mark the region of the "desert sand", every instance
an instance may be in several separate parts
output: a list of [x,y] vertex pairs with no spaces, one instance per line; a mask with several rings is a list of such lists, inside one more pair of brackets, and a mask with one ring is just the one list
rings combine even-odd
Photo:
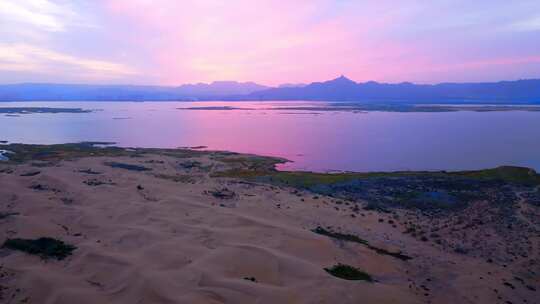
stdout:
[[[51,237],[76,246],[72,254],[63,260],[50,259],[7,248],[0,249],[0,303],[334,303],[540,303],[538,273],[520,275],[522,283],[514,279],[523,270],[517,266],[491,263],[482,258],[443,249],[405,233],[406,225],[394,218],[405,217],[405,211],[395,209],[391,214],[367,209],[351,214],[350,205],[364,202],[351,202],[288,187],[227,177],[216,177],[213,173],[225,170],[231,164],[214,159],[210,152],[182,158],[156,153],[148,153],[142,156],[92,156],[48,161],[0,162],[0,210],[5,216],[0,221],[0,242],[13,238]],[[361,237],[374,247],[405,254],[412,259],[405,260],[383,254],[364,245],[313,233],[313,229],[319,226]],[[346,280],[331,275],[324,269],[339,263],[354,266],[370,274],[374,282]],[[112,164],[128,164],[145,167],[152,170],[139,171]],[[538,235],[535,236],[532,255],[538,257]]]

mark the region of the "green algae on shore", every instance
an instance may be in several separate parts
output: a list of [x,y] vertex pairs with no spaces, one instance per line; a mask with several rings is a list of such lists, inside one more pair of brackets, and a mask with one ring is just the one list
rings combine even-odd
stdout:
[[[303,171],[285,171],[269,170],[267,165],[265,170],[261,170],[259,166],[254,169],[242,170],[235,169],[216,173],[215,176],[220,177],[234,177],[250,179],[263,179],[280,184],[303,188],[308,188],[312,186],[324,184],[331,184],[359,179],[394,177],[465,177],[477,180],[498,180],[510,183],[528,185],[540,185],[540,175],[535,170],[523,167],[507,166],[503,166],[495,168],[479,170],[459,171],[452,172],[446,171],[402,171],[390,172],[342,173],[322,173]],[[243,160],[250,169],[252,165],[252,160],[245,158]]]
[[411,171],[352,173],[322,173],[298,171],[279,171],[275,169],[276,164],[288,162],[282,158],[242,154],[224,151],[209,151],[186,149],[135,148],[131,149],[114,146],[114,143],[106,142],[82,142],[75,143],[44,145],[18,144],[14,143],[3,145],[5,151],[10,151],[9,162],[18,163],[37,160],[52,161],[82,157],[108,156],[112,157],[121,156],[137,157],[146,154],[155,154],[178,158],[190,158],[204,156],[209,156],[211,160],[226,164],[227,168],[212,173],[211,177],[223,177],[238,178],[271,183],[290,187],[309,189],[323,185],[329,185],[348,182],[356,180],[365,180],[381,178],[435,178],[448,179],[465,178],[477,181],[498,181],[525,186],[540,185],[540,175],[532,169],[520,167],[504,166],[490,169],[448,172],[449,171]]
[[130,154],[122,148],[110,146],[99,147],[96,145],[106,145],[112,143],[102,142],[84,142],[80,143],[74,143],[47,145],[38,145],[13,143],[3,146],[13,153],[9,156],[9,162],[14,163],[23,163],[29,161],[56,161],[72,159],[80,157],[97,156],[126,156]]
[[213,173],[215,177],[238,178],[252,182],[267,183],[279,186],[290,187],[332,197],[353,201],[366,202],[364,209],[387,212],[393,208],[416,210],[434,215],[443,215],[465,209],[475,202],[482,201],[489,201],[502,208],[511,205],[516,201],[514,189],[522,187],[529,190],[540,185],[540,175],[533,170],[528,168],[506,166],[482,170],[449,172],[443,171],[433,171],[374,172],[362,173],[325,173],[278,171],[274,169],[257,168],[253,170],[248,169],[244,166]]

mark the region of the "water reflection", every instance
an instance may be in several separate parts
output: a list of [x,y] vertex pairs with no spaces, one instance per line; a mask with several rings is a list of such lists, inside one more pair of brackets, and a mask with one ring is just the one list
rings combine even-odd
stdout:
[[[501,165],[516,165],[540,168],[540,112],[489,112],[403,113],[381,112],[356,113],[348,112],[321,112],[290,110],[267,110],[272,107],[299,106],[298,102],[250,103],[201,102],[197,103],[173,102],[148,102],[28,103],[10,103],[9,106],[77,107],[102,110],[91,113],[32,114],[15,117],[0,116],[1,140],[30,143],[56,143],[86,141],[113,141],[124,146],[164,147],[206,146],[210,149],[227,150],[285,157],[295,162],[286,164],[281,168],[322,171],[336,170],[355,171],[426,170],[444,169],[449,170],[485,168]],[[254,110],[217,109],[213,110],[177,110],[181,107],[202,107],[200,106],[249,108]]]

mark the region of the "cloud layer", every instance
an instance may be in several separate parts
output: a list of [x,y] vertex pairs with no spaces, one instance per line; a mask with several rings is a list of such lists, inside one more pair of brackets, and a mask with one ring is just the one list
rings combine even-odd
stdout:
[[40,81],[63,82],[177,84],[187,82],[207,82],[215,80],[253,81],[273,85],[285,82],[307,82],[326,79],[342,74],[359,81],[372,80],[394,82],[487,81],[507,79],[540,77],[540,3],[536,1],[448,1],[396,1],[304,0],[293,1],[201,0],[171,1],[161,0],[118,0],[87,2],[36,0],[0,1],[0,82]]

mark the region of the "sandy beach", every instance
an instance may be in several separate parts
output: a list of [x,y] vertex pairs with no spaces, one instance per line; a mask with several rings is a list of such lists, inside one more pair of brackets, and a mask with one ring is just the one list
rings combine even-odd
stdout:
[[[320,194],[307,189],[222,173],[243,170],[258,172],[279,160],[222,152],[153,150],[145,151],[119,149],[104,153],[91,149],[87,151],[51,152],[29,152],[23,158],[0,162],[0,243],[13,239],[55,238],[77,248],[63,259],[50,258],[4,247],[0,251],[0,303],[367,303],[538,303],[540,292],[538,215],[540,206],[528,200],[536,185],[518,188],[526,194],[516,201],[520,223],[512,226],[517,243],[522,235],[527,254],[508,257],[501,253],[500,260],[483,256],[508,247],[520,247],[505,238],[505,232],[494,231],[488,222],[467,227],[462,237],[454,235],[452,229],[469,223],[469,215],[488,210],[480,204],[489,204],[489,200],[475,203],[451,218],[462,218],[462,222],[438,231],[441,241],[432,241],[434,232],[426,236],[410,233],[411,225],[433,225],[434,216],[414,209],[392,208],[385,210],[367,208],[369,201]],[[372,280],[344,280],[324,270],[339,264],[349,265],[368,274]],[[477,239],[495,239],[481,250],[474,246],[485,246],[480,240],[461,252],[444,244]]]

